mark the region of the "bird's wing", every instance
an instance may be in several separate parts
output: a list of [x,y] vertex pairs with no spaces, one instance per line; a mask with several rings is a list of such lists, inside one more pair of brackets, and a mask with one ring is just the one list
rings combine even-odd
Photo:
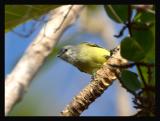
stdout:
[[80,44],[86,44],[90,46],[95,47],[103,48],[104,50],[104,48],[98,45],[93,43],[83,42]]

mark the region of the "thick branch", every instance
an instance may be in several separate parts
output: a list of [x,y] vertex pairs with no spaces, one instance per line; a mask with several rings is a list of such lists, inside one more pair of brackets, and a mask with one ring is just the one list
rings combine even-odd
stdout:
[[94,102],[94,100],[100,96],[112,83],[115,79],[116,81],[116,77],[115,73],[120,73],[120,69],[109,66],[109,64],[114,64],[119,65],[128,63],[127,62],[127,60],[126,60],[120,56],[120,47],[118,46],[113,53],[113,54],[105,64],[97,71],[95,76],[93,80],[91,80],[91,81],[79,94],[75,96],[71,102],[65,108],[61,113],[62,116],[78,116],[86,109],[87,109],[90,104]]
[[53,48],[66,28],[67,28],[73,23],[74,23],[81,10],[84,6],[82,5],[65,5],[63,6],[49,12],[49,20],[32,43],[30,45],[27,49],[23,56],[17,64],[12,72],[6,77],[5,84],[5,115],[7,115],[18,101],[22,98],[24,93],[28,87],[32,80],[32,79],[43,63],[44,61],[51,52]]

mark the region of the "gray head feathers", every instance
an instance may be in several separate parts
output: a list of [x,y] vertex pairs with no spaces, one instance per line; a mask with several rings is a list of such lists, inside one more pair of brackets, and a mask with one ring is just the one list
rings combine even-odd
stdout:
[[69,63],[70,63],[74,65],[74,64],[76,60],[76,51],[78,51],[74,48],[76,47],[71,45],[67,45],[63,47],[58,54],[58,58],[59,57],[64,60],[68,62]]

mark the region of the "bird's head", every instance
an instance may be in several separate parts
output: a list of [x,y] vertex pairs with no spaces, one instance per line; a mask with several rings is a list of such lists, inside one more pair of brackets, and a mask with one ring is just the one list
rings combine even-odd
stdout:
[[75,46],[71,45],[67,45],[65,46],[59,51],[58,56],[59,57],[65,61],[70,62],[68,63],[74,64],[76,60],[76,57],[77,53],[76,55],[77,50],[76,50]]

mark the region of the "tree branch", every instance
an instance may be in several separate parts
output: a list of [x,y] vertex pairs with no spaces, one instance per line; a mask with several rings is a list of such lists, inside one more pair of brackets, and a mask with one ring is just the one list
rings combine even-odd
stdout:
[[96,73],[96,74],[93,79],[80,93],[76,95],[70,103],[65,108],[61,113],[62,116],[78,116],[86,109],[87,109],[90,104],[94,102],[95,98],[96,99],[103,94],[103,93],[112,83],[116,78],[115,73],[120,73],[120,69],[112,67],[108,64],[114,65],[113,64],[119,65],[128,63],[127,60],[126,60],[120,56],[120,47],[118,46],[119,47],[115,48],[117,51],[113,53],[111,57],[108,60]]
[[[24,93],[30,84],[34,76],[41,66],[46,58],[51,53],[52,49],[58,41],[64,30],[74,23],[80,12],[84,6],[82,5],[65,5],[63,6],[58,8],[51,11],[50,10],[49,16],[49,20],[46,24],[41,30],[37,37],[35,39],[30,45],[27,49],[23,56],[19,61],[12,72],[6,77],[5,84],[5,115],[9,115],[8,114],[17,102],[23,97]],[[64,19],[65,16],[65,21]]]

